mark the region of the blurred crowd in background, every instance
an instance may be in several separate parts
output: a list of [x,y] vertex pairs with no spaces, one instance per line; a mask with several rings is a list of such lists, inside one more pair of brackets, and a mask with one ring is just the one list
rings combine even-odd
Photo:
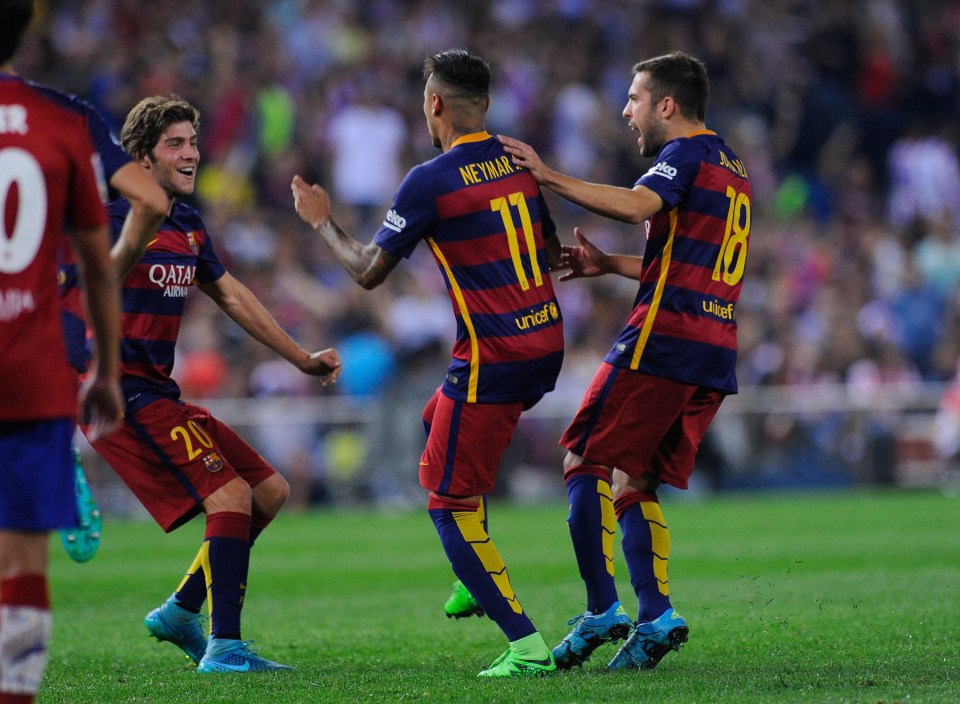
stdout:
[[[145,95],[177,93],[201,109],[201,169],[195,198],[227,268],[255,291],[284,327],[308,347],[338,346],[346,369],[336,389],[323,389],[244,335],[199,294],[190,298],[175,375],[191,398],[401,394],[421,401],[440,382],[455,329],[448,299],[429,253],[420,251],[374,293],[356,287],[293,211],[289,182],[297,173],[330,189],[339,224],[363,242],[371,239],[409,167],[435,155],[422,118],[422,58],[443,48],[464,47],[487,58],[495,74],[488,129],[532,142],[548,165],[582,178],[629,187],[648,168],[621,114],[635,61],[680,48],[706,61],[712,83],[707,125],[724,137],[746,164],[754,189],[751,246],[738,318],[741,386],[839,384],[868,389],[880,383],[946,382],[955,376],[960,347],[960,3],[956,0],[463,0],[197,0],[183,4],[145,0],[47,0],[17,65],[22,74],[88,98],[118,131],[129,108]],[[569,346],[559,393],[570,392],[570,412],[624,321],[636,289],[630,281],[606,278],[558,284]],[[572,243],[575,224],[608,251],[642,253],[643,229],[602,220],[547,194],[563,242]]]

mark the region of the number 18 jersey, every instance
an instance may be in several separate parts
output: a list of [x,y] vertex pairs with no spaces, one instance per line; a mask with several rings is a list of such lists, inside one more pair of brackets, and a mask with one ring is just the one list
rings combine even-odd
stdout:
[[694,385],[704,386],[728,393],[736,393],[737,332],[735,306],[739,298],[746,261],[751,220],[751,191],[744,165],[714,132],[705,131],[667,142],[657,155],[655,165],[636,182],[659,194],[666,206],[646,222],[646,242],[639,288],[629,320],[605,359],[610,364]]
[[457,322],[457,335],[443,388],[444,394],[456,400],[484,403],[524,402],[528,407],[553,388],[564,357],[562,318],[552,285],[544,237],[555,237],[555,227],[538,186],[530,174],[515,167],[498,140],[483,132],[460,137],[445,153],[410,170],[398,190],[392,206],[374,240],[382,249],[407,259],[421,239],[427,243],[444,278]]

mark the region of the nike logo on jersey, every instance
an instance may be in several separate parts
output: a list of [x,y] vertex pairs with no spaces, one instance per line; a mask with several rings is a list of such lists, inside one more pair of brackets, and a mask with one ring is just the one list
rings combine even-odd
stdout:
[[654,165],[647,173],[647,175],[657,175],[662,176],[671,180],[677,175],[677,169],[671,166],[666,161],[661,161]]
[[401,216],[394,210],[390,208],[382,225],[396,232],[401,232],[406,225],[406,221],[404,217]]

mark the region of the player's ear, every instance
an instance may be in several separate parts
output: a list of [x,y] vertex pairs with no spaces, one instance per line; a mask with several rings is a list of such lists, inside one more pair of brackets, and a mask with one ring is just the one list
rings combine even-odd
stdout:
[[665,119],[670,117],[675,113],[679,113],[679,107],[673,97],[669,96],[662,99],[659,110],[660,110],[660,117]]
[[441,115],[445,108],[445,104],[442,97],[438,94],[434,93],[431,96],[431,111],[432,115],[437,116]]

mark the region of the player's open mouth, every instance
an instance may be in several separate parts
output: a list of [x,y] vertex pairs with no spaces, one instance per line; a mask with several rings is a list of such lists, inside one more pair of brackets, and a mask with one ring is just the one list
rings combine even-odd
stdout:
[[193,177],[195,172],[195,167],[189,166],[191,167],[184,167],[176,170],[180,173],[184,175],[189,177]]

